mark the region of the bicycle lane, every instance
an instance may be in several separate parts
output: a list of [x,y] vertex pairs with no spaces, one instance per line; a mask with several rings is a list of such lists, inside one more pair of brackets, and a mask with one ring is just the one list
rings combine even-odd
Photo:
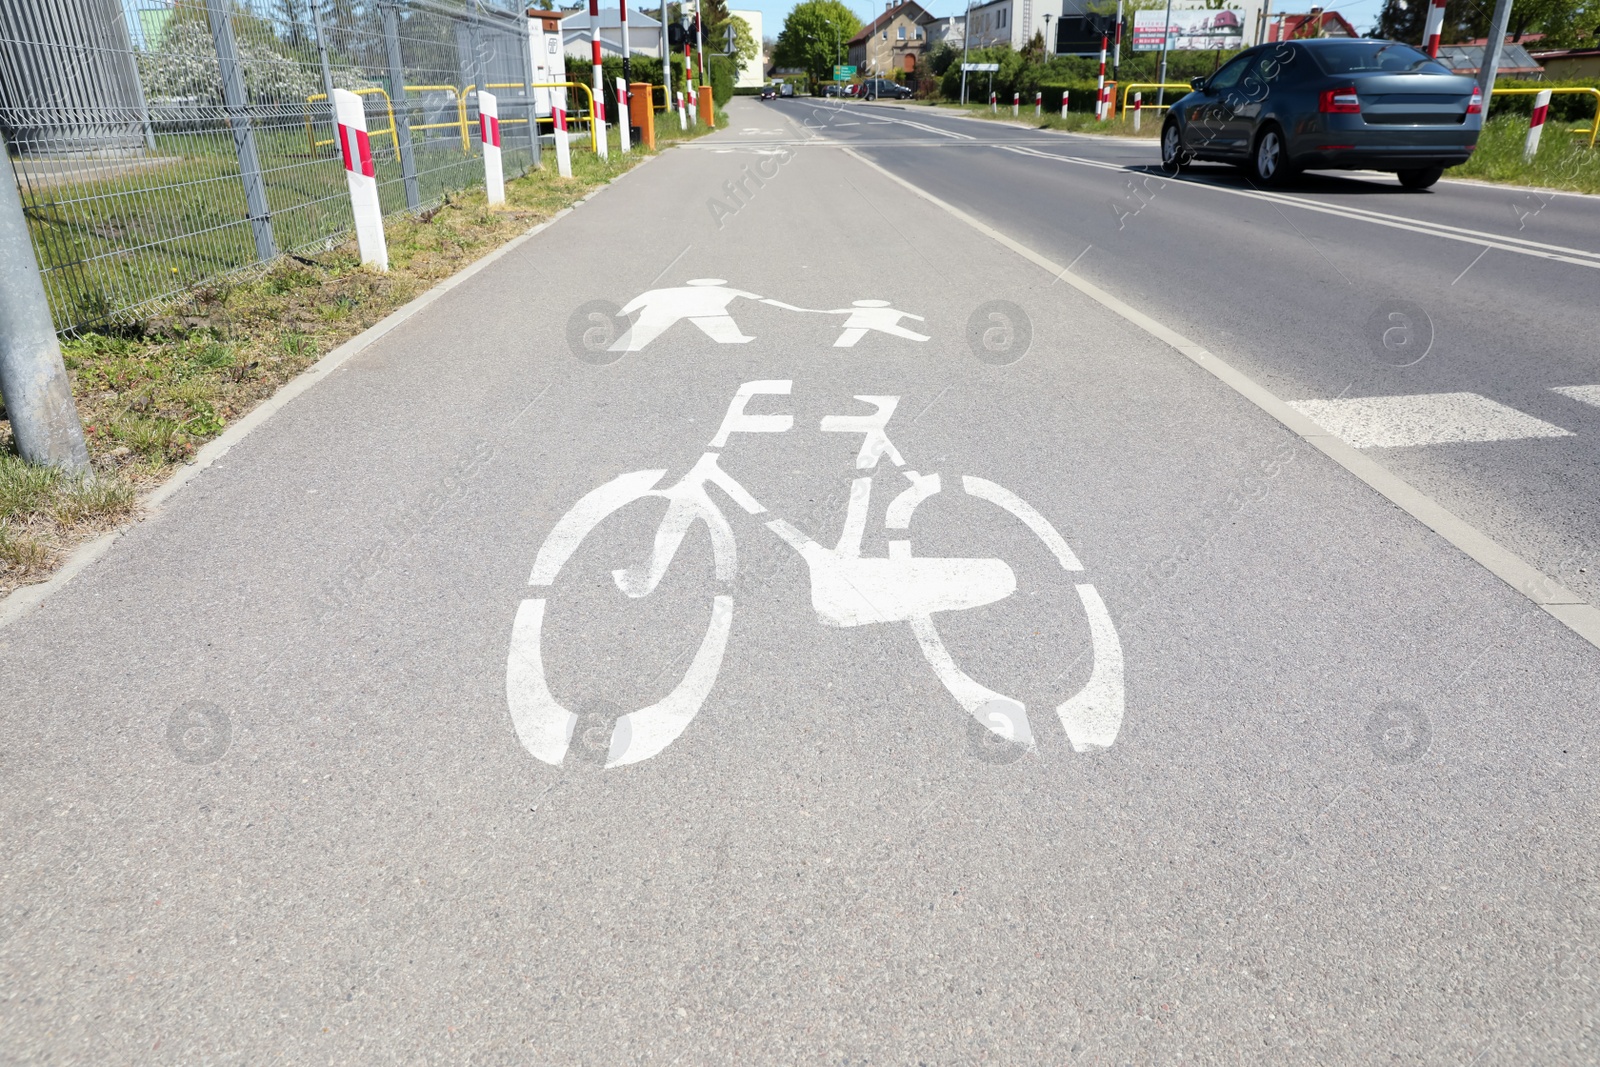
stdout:
[[[1272,1061],[1565,1058],[1588,978],[1571,947],[1592,944],[1590,726],[1574,716],[1596,679],[1589,647],[1193,366],[1032,266],[831,148],[740,149],[770,124],[739,107],[722,148],[669,153],[469,281],[288,407],[38,612],[6,632],[5,976],[28,996],[3,1008],[19,1059],[44,1050],[336,1059],[529,1056],[561,1062],[854,1059],[1139,1061],[1263,1048]],[[668,501],[633,498],[580,538],[553,536],[587,493],[638,470],[677,484],[713,447],[733,492],[709,488],[736,566],[718,576],[714,540],[696,523],[647,595],[637,596]],[[645,759],[610,768],[619,716],[667,701],[721,618],[728,636],[708,692],[675,739]],[[1126,692],[1110,747],[1076,752],[1059,715],[1110,658],[1080,587],[1092,586],[1113,624]],[[529,710],[528,654],[512,655],[514,620],[542,599],[539,660],[551,700],[579,718],[558,766],[512,716]],[[1033,747],[1005,741],[965,709],[915,619],[928,610],[952,665],[1025,708]],[[551,541],[574,549],[540,576],[535,559]]]

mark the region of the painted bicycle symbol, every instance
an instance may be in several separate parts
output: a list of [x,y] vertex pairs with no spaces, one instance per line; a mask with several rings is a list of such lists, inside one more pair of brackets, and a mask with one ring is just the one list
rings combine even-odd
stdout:
[[[811,604],[821,625],[837,627],[906,623],[928,663],[960,707],[1000,738],[1032,749],[1035,742],[1024,703],[979,683],[957,665],[941,638],[934,616],[994,604],[1016,592],[1016,576],[1009,564],[997,558],[945,558],[913,555],[910,530],[916,507],[947,488],[940,475],[910,470],[885,431],[900,398],[865,394],[854,398],[874,408],[870,414],[824,416],[820,430],[864,436],[854,467],[867,474],[853,479],[842,531],[835,547],[828,549],[782,518],[767,517],[762,524],[803,558],[809,574]],[[793,416],[746,413],[753,397],[790,395],[790,380],[764,380],[740,385],[708,449],[678,481],[658,489],[666,470],[642,470],[621,475],[585,495],[555,524],[538,551],[528,583],[544,593],[522,601],[514,621],[507,667],[507,698],[516,734],[531,756],[556,766],[566,757],[578,717],[553,698],[540,649],[548,590],[585,538],[609,517],[641,499],[661,498],[669,502],[646,560],[610,573],[616,587],[630,598],[648,597],[658,586],[695,521],[707,527],[717,583],[732,583],[737,571],[734,528],[710,492],[712,486],[750,516],[771,516],[767,509],[719,465],[719,456],[733,434],[789,432]],[[708,627],[684,676],[663,700],[617,718],[606,755],[607,769],[643,761],[660,753],[687,729],[715,685],[732,625],[734,601],[730,592],[715,592]],[[1119,639],[1105,604],[1091,583],[1074,583],[1087,620],[1093,661],[1087,682],[1055,709],[1069,742],[1079,753],[1110,747],[1118,735],[1124,711],[1123,661]],[[1082,572],[1082,564],[1048,520],[1009,490],[982,478],[960,477],[961,490],[1010,514],[1037,536],[1065,572]],[[886,457],[911,484],[891,501],[886,511],[887,557],[861,556],[872,485],[871,471]]]

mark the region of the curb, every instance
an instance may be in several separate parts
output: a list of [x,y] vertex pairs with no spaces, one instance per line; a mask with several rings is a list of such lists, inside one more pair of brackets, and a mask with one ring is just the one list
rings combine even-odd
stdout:
[[341,367],[346,362],[400,326],[452,290],[659,156],[645,156],[633,167],[602,184],[577,201],[458,271],[323,356],[203,447],[190,462],[140,499],[140,514],[130,522],[75,548],[52,576],[43,582],[22,586],[0,600],[0,629],[7,627],[47,600],[109,551],[124,534],[155,515],[168,500],[289,403]]

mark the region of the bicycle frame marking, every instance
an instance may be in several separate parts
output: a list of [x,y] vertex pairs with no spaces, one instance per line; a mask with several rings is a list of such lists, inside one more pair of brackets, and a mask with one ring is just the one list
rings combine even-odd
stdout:
[[[813,609],[821,625],[845,627],[901,622],[908,623],[926,660],[960,706],[998,736],[1031,748],[1035,743],[1024,704],[980,684],[962,671],[944,646],[932,618],[935,613],[970,609],[1005,599],[1016,590],[1016,575],[1003,559],[914,557],[909,538],[893,538],[893,532],[908,530],[916,506],[942,490],[941,476],[910,471],[885,431],[899,397],[861,394],[854,398],[875,408],[870,415],[824,416],[821,431],[862,434],[855,468],[871,473],[886,456],[912,484],[891,500],[886,514],[887,556],[862,557],[861,548],[870,509],[871,474],[854,479],[839,542],[829,550],[780,517],[763,523],[807,563]],[[630,598],[646,597],[657,588],[694,521],[703,521],[711,538],[716,580],[730,582],[737,572],[737,547],[732,527],[707,488],[713,485],[752,517],[770,512],[719,465],[719,452],[735,433],[785,433],[793,428],[793,416],[748,414],[745,407],[756,396],[790,395],[790,380],[761,380],[740,385],[706,451],[676,483],[657,489],[665,469],[622,474],[585,495],[556,523],[538,551],[528,584],[548,588],[585,538],[610,515],[636,500],[655,496],[669,501],[644,564],[612,571],[613,582]],[[715,594],[711,620],[685,678],[660,702],[621,717],[614,728],[605,765],[610,769],[657,755],[687,728],[715,684],[732,624],[732,595]],[[543,763],[562,763],[578,718],[558,703],[548,689],[541,651],[545,598],[523,600],[514,623],[507,670],[507,694],[516,733],[526,749]],[[1094,660],[1088,682],[1055,710],[1074,749],[1083,753],[1109,747],[1118,735],[1124,710],[1123,663],[1119,640],[1107,609],[1092,583],[1074,586],[1088,621]],[[1030,528],[1067,572],[1082,572],[1082,564],[1048,520],[1010,490],[984,479],[967,476],[960,481],[965,494],[998,506]]]

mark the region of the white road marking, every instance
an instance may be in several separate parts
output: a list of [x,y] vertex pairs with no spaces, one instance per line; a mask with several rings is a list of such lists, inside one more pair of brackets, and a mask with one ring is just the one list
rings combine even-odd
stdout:
[[991,502],[1005,509],[1029,527],[1053,553],[1063,568],[1069,571],[1080,571],[1084,568],[1063,538],[1043,516],[1014,493],[990,481],[965,475],[962,480],[963,487],[968,494]]
[[1351,474],[1435,532],[1585,640],[1600,649],[1600,610],[1385,468],[1327,432],[1265,388],[1200,345],[1081,277],[1067,272],[1067,268],[845,146],[841,150],[888,181],[920,197],[1076,289],[1086,297],[1174,349],[1347,470]]
[[1479,443],[1574,436],[1571,432],[1483,396],[1468,392],[1293,401],[1289,405],[1355,448],[1406,447],[1459,443]]
[[1118,735],[1125,711],[1124,663],[1120,642],[1105,604],[1092,583],[1075,586],[1089,621],[1093,653],[1093,665],[1090,678],[1082,690],[1057,708],[1059,718],[1074,750],[1081,753],[1102,750],[1111,746]]
[[1589,405],[1600,407],[1600,385],[1583,385],[1581,386],[1572,386],[1554,387],[1552,391]]
[[545,602],[542,598],[521,601],[514,624],[507,664],[506,690],[509,709],[517,736],[530,755],[548,764],[557,765],[562,762],[577,718],[558,703],[548,689],[540,645]]
[[611,768],[642,761],[656,755],[675,740],[696,716],[715,683],[721,665],[732,623],[732,599],[724,594],[714,598],[711,622],[687,674],[668,696],[656,704],[620,717],[613,731],[606,767]]
[[1024,704],[988,689],[960,670],[946,649],[931,619],[923,617],[910,620],[910,625],[925,657],[944,686],[964,709],[986,727],[1004,739],[1033,748],[1035,743],[1027,717]]

